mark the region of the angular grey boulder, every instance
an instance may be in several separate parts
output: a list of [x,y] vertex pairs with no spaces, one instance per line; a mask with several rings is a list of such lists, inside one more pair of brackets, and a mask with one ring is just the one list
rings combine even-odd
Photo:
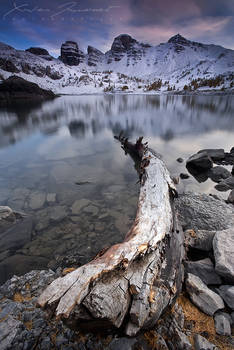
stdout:
[[194,340],[195,350],[218,350],[218,349],[214,344],[210,343],[207,339],[203,337],[198,334],[196,334],[194,338]]
[[195,305],[205,313],[211,316],[218,310],[223,309],[224,305],[223,301],[219,295],[215,293],[211,290],[204,284],[200,278],[192,274],[188,273],[188,276],[186,280],[186,288],[188,292],[191,299]]
[[186,245],[191,248],[193,248],[204,251],[211,251],[213,248],[213,239],[216,233],[216,231],[201,230],[196,230],[196,231],[189,229],[191,230],[187,230],[184,232]]
[[224,230],[230,227],[234,226],[234,207],[221,200],[205,194],[193,193],[189,192],[181,195],[175,200],[175,203],[179,218],[180,221],[184,229],[202,230],[206,230],[210,231],[215,230]]
[[219,293],[227,305],[233,310],[234,310],[234,286],[226,285],[221,285],[223,286],[219,287]]
[[221,313],[222,312],[215,314],[214,318],[216,333],[220,335],[231,335],[231,329],[230,320],[230,316],[227,314],[223,312]]
[[215,269],[217,273],[221,276],[225,278],[226,281],[234,282],[234,227],[231,228],[226,230],[225,230],[217,232],[213,240],[213,246],[215,261]]
[[214,284],[220,284],[222,283],[221,279],[215,271],[212,261],[208,258],[197,261],[186,261],[184,264],[186,271],[187,272],[197,276],[207,285]]

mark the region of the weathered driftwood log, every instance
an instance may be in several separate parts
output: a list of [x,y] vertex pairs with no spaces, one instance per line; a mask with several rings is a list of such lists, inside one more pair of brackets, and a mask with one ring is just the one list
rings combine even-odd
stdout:
[[57,317],[67,321],[71,326],[78,325],[88,325],[95,328],[100,327],[121,327],[126,334],[132,336],[142,329],[147,329],[153,326],[167,307],[173,303],[180,290],[183,273],[181,261],[183,257],[183,232],[179,229],[174,230],[173,193],[176,192],[169,173],[162,160],[139,139],[135,145],[129,143],[127,139],[119,137],[123,148],[135,158],[139,160],[139,171],[141,183],[137,214],[133,225],[122,243],[114,245],[102,255],[65,276],[54,280],[46,289],[38,299],[38,305],[54,310]]

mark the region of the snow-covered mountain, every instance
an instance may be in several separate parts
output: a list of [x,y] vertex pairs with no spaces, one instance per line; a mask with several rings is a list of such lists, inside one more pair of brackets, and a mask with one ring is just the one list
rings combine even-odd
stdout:
[[18,50],[0,42],[0,79],[5,79],[14,74],[18,75],[27,80],[35,82],[43,88],[48,88],[57,93],[78,93],[112,91],[138,92],[159,90],[164,91],[190,89],[207,89],[211,88],[222,89],[226,88],[233,89],[234,63],[234,50],[227,49],[220,46],[203,44],[191,41],[178,34],[169,39],[167,43],[153,46],[139,42],[127,34],[122,34],[115,38],[111,47],[105,54],[93,47],[89,46],[86,54],[79,48],[76,42],[68,41],[61,45],[61,56],[57,59],[53,58],[45,49],[37,48],[31,48],[25,51]]

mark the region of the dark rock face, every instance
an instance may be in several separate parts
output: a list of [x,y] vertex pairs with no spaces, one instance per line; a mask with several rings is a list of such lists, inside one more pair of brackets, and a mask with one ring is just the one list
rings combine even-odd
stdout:
[[13,98],[13,100],[18,99],[16,100],[25,99],[43,99],[54,98],[55,96],[53,92],[45,90],[40,88],[37,84],[29,82],[26,80],[20,77],[16,76],[11,76],[3,82],[0,86],[0,101],[10,102]]
[[178,34],[175,35],[168,40],[168,43],[172,43],[176,44],[187,45],[191,42],[185,38],[178,33]]
[[194,341],[195,349],[196,350],[217,350],[217,348],[214,344],[210,343],[207,339],[197,334],[196,334],[194,338],[195,342]]
[[225,154],[224,149],[204,149],[202,150],[201,150],[197,153],[201,153],[206,152],[213,161],[220,161],[224,159],[225,158]]
[[227,313],[221,312],[217,312],[219,313],[215,314],[214,319],[215,323],[216,333],[220,335],[231,335],[230,317]]
[[219,289],[219,293],[228,306],[233,310],[234,310],[234,286],[230,285],[222,285]]
[[111,47],[111,50],[106,53],[107,61],[107,63],[111,63],[114,61],[120,61],[126,53],[128,61],[131,59],[134,64],[134,61],[141,60],[146,48],[151,47],[148,45],[142,44],[138,42],[129,35],[125,34],[122,34],[115,38]]
[[62,44],[61,49],[61,57],[60,57],[62,62],[71,66],[77,66],[81,63],[84,62],[85,56],[85,54],[78,48],[78,44],[76,42],[70,41],[66,41],[66,42]]
[[46,49],[38,47],[32,47],[24,51],[29,52],[33,54],[41,57],[49,61],[52,61],[53,59],[53,58]]
[[0,68],[5,71],[13,73],[18,73],[19,71],[19,70],[16,66],[12,61],[8,59],[0,58]]
[[190,172],[195,171],[200,172],[204,172],[212,168],[213,167],[213,163],[211,158],[210,157],[207,153],[208,152],[202,152],[191,156],[187,161],[186,164],[186,166]]
[[104,58],[104,54],[102,52],[95,48],[91,46],[88,46],[87,53],[88,51],[87,62],[89,66],[97,66],[98,63]]

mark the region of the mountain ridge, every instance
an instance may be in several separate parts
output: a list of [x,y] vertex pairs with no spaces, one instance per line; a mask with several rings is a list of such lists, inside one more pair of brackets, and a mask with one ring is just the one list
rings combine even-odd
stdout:
[[[191,89],[202,89],[208,83],[208,87],[233,88],[234,56],[234,50],[224,48],[217,45],[200,43],[186,39],[178,33],[170,38],[167,42],[154,46],[140,42],[126,34],[121,34],[114,38],[110,50],[104,53],[92,46],[88,46],[86,53],[81,50],[75,41],[67,41],[61,45],[61,55],[57,59],[48,54],[48,51],[43,48],[32,48],[24,50],[17,50],[6,44],[0,42],[0,76],[4,79],[8,78],[10,73],[18,74],[25,79],[38,83],[42,88],[46,86],[55,92],[70,93],[124,91],[135,91],[139,92],[157,90],[182,90],[187,86]],[[151,84],[160,81],[154,88],[150,89]]]

